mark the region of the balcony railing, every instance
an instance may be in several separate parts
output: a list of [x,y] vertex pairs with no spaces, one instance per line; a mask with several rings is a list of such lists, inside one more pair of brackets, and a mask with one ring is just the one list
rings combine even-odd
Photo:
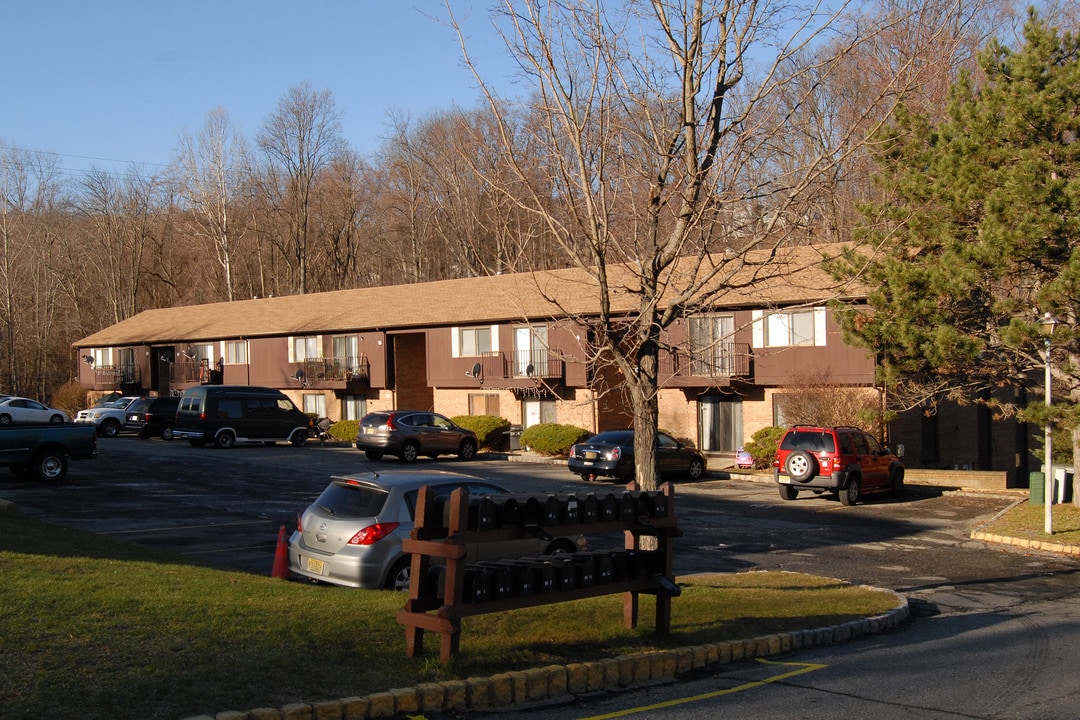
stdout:
[[562,360],[554,356],[546,349],[541,350],[519,351],[513,351],[513,361],[511,367],[512,376],[516,378],[529,377],[548,379],[562,377],[563,365]]
[[528,379],[560,379],[564,377],[565,362],[550,351],[549,350],[513,351],[509,356],[501,351],[494,351],[483,354],[479,360],[482,377],[487,380]]
[[141,379],[141,370],[139,366],[133,365],[111,365],[101,366],[94,368],[94,379],[95,385],[110,385],[114,386],[138,384]]
[[721,343],[715,347],[696,353],[671,353],[662,356],[660,362],[661,374],[669,376],[731,379],[750,377],[751,354],[749,343]]
[[170,365],[169,378],[171,384],[187,384],[191,383],[212,384],[221,384],[220,373],[216,371],[212,372],[209,359],[196,360],[178,360]]
[[312,358],[304,361],[304,372],[309,382],[328,381],[349,382],[370,380],[370,363],[364,354],[355,357]]

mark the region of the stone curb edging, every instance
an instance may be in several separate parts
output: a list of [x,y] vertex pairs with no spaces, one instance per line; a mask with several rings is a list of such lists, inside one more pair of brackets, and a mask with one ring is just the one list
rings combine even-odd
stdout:
[[970,538],[977,541],[1014,546],[1022,548],[1075,556],[1080,556],[1080,546],[1057,542],[1013,537],[1000,535],[983,531],[1015,507],[1030,500],[1026,498],[1019,498],[970,533]]
[[1046,541],[1004,536],[978,531],[973,531],[970,536],[973,540],[1007,545],[1036,550],[1080,557],[1080,546]]
[[410,714],[456,710],[489,710],[572,700],[575,696],[673,681],[680,675],[713,666],[850,641],[896,629],[909,618],[908,598],[890,590],[881,590],[893,594],[899,602],[895,608],[883,614],[836,625],[670,650],[649,651],[596,661],[556,665],[459,680],[423,683],[414,687],[393,689],[364,696],[309,703],[293,703],[277,708],[260,708],[247,711],[230,711],[191,717],[186,720],[365,720]]

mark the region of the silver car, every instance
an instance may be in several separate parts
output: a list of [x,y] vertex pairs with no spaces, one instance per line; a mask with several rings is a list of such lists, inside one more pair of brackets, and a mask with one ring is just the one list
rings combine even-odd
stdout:
[[[412,557],[402,551],[402,541],[413,530],[415,509],[420,488],[427,485],[438,495],[447,496],[457,487],[466,487],[471,497],[507,494],[507,489],[475,477],[446,471],[421,471],[390,474],[369,474],[335,477],[315,502],[300,515],[297,529],[289,539],[289,565],[292,572],[305,578],[350,587],[408,590]],[[516,557],[577,551],[585,548],[585,537],[530,538],[500,543],[484,543],[467,546],[468,558],[481,560],[496,557]]]
[[461,460],[471,460],[478,450],[477,436],[473,431],[459,426],[440,414],[428,411],[397,410],[369,413],[360,420],[355,444],[358,449],[364,451],[368,459],[376,461],[387,455],[395,455],[404,463],[414,463],[421,454],[435,459],[441,454],[456,454]]

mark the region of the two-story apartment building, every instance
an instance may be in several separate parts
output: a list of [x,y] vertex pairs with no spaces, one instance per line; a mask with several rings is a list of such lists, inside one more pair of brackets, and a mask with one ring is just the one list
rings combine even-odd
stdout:
[[[540,422],[562,422],[595,431],[632,425],[631,409],[617,374],[595,360],[585,327],[574,319],[596,314],[600,299],[594,281],[581,270],[502,275],[148,310],[75,342],[80,359],[78,381],[94,393],[175,394],[197,384],[250,384],[280,388],[305,411],[334,419],[357,419],[368,411],[398,408],[431,409],[446,415],[491,414],[525,426]],[[828,297],[860,304],[859,296],[842,296],[819,266],[820,250],[807,247],[788,258],[785,273],[759,277],[752,283],[719,293],[708,309],[680,320],[667,329],[660,359],[660,427],[699,446],[719,467],[761,427],[784,423],[774,402],[797,373],[823,372],[836,384],[858,387],[875,394],[875,361],[865,350],[847,345],[824,303]],[[614,313],[634,313],[638,297],[629,292],[611,294]],[[893,438],[917,447],[923,438]]]

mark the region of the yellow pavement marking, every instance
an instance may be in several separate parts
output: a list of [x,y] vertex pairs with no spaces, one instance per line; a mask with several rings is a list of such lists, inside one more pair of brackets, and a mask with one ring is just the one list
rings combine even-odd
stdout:
[[770,665],[793,666],[798,669],[770,677],[763,680],[746,683],[738,686],[695,696],[671,700],[647,706],[627,709],[607,714],[588,717],[580,720],[604,720],[626,716],[642,712],[672,707],[692,702],[710,699],[748,690],[788,679],[792,677],[823,669],[829,666],[824,664],[775,662],[762,659],[758,659],[759,663]]

